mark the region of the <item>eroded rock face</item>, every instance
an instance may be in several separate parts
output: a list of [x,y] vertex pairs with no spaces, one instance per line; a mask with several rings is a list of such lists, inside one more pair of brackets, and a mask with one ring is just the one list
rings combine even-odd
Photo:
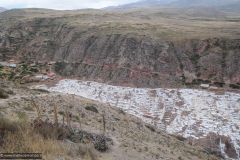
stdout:
[[166,87],[174,87],[181,86],[185,84],[191,85],[200,83],[205,81],[224,85],[225,83],[232,84],[238,89],[240,81],[240,39],[234,39],[216,38],[201,40],[197,39],[173,41],[173,40],[168,41],[154,38],[148,36],[133,34],[121,33],[101,34],[96,28],[88,26],[77,27],[69,26],[60,21],[58,18],[36,18],[25,23],[18,22],[7,28],[0,27],[0,60],[6,60],[15,57],[25,61],[59,61],[55,66],[55,71],[63,76],[77,76],[80,78],[88,80],[95,80],[123,85],[145,87],[155,87],[159,86]]

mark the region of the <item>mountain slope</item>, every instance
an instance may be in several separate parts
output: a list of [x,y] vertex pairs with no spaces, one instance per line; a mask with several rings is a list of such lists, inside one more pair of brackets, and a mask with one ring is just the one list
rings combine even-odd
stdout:
[[240,2],[239,0],[178,0],[175,2],[170,3],[171,6],[182,7],[187,7],[198,6],[211,7],[224,6],[232,4],[238,2]]
[[[40,132],[34,132],[39,134],[44,133],[45,143],[39,142],[39,136],[30,137],[25,139],[32,138],[34,142],[28,142],[28,146],[24,145],[24,151],[39,152],[43,153],[43,158],[47,160],[59,159],[59,157],[68,159],[81,160],[121,160],[125,159],[138,160],[177,160],[181,159],[190,160],[216,160],[219,158],[209,153],[199,147],[194,147],[185,142],[183,138],[169,135],[162,131],[134,116],[128,114],[122,110],[111,106],[88,99],[77,96],[62,94],[43,92],[43,90],[30,90],[23,86],[21,87],[0,81],[0,88],[3,89],[13,91],[15,95],[9,95],[9,99],[0,99],[1,110],[0,111],[1,118],[13,120],[23,123],[30,122],[35,129],[39,128]],[[91,140],[86,133],[90,133],[98,143],[98,147],[104,146],[104,139],[97,139],[96,135],[101,135],[103,134],[113,141],[107,144],[108,148],[107,152],[103,152],[96,151],[96,144],[93,145]],[[57,120],[59,129],[70,124],[72,130],[76,131],[80,129],[82,132],[65,138],[66,131],[64,132],[60,129],[54,130]],[[55,146],[53,150],[46,150],[44,146],[48,149],[51,141],[54,135],[59,135],[58,140],[51,144]],[[12,145],[9,150],[13,148],[21,147],[20,143],[15,147],[16,143],[11,138],[10,142]],[[45,122],[42,125],[36,126],[36,118],[41,121]],[[64,150],[58,151],[56,145],[64,146]],[[3,125],[1,120],[0,126],[2,130],[8,125]],[[35,143],[41,143],[40,146],[30,146]],[[13,127],[9,127],[12,135],[14,131]],[[0,147],[0,151],[5,153],[4,147]],[[39,118],[36,109],[40,112],[41,116]],[[71,115],[69,119],[66,118],[67,113]],[[53,156],[46,158],[47,155],[53,155]],[[51,126],[45,126],[47,122]],[[1,134],[1,145],[3,139]],[[23,132],[25,136],[27,134]],[[69,152],[64,152],[66,150]]]
[[[194,144],[198,143],[211,148],[210,153],[221,148],[220,152],[236,159],[239,155],[235,147],[239,141],[239,122],[239,94],[225,93],[226,88],[237,92],[240,87],[240,19],[238,14],[225,12],[212,11],[212,9],[200,10],[181,8],[152,8],[138,9],[123,11],[89,10],[67,11],[58,11],[42,9],[24,9],[10,10],[0,14],[0,60],[0,64],[17,63],[16,68],[10,68],[0,67],[0,76],[21,82],[33,82],[35,77],[57,74],[56,79],[70,78],[84,80],[83,84],[76,81],[61,81],[57,88],[51,88],[50,91],[57,91],[80,95],[130,110],[131,113],[140,117],[144,116],[149,123],[162,121],[163,125],[159,126],[171,133],[182,133],[185,137],[208,136],[203,139],[190,141]],[[186,159],[209,159],[206,153],[197,153],[185,147],[184,143],[169,143],[170,137],[165,138],[151,126],[144,128],[138,122],[126,117],[118,117],[122,112],[115,112],[108,108],[104,113],[114,113],[109,115],[109,132],[118,148],[112,148],[117,155],[114,159],[121,159],[121,155],[126,155],[125,160],[137,155],[136,159],[148,159],[182,159],[182,155]],[[66,99],[66,103],[60,100],[56,102],[62,112],[68,105],[74,114],[79,113],[85,113],[80,115],[81,125],[84,121],[84,128],[93,127],[90,131],[96,131],[102,122],[102,114],[87,114],[78,109],[85,105],[82,99],[75,101],[74,96],[64,96],[59,99]],[[57,100],[56,93],[50,93],[49,102],[41,95],[37,101],[49,117],[53,117],[52,112],[53,100]],[[9,101],[22,100],[29,97],[21,96],[26,93],[21,91],[19,95],[12,95],[9,100],[0,101],[0,104],[11,105],[13,109],[23,110],[25,102],[21,103],[8,103]],[[187,89],[177,89],[182,87],[207,88],[217,93]],[[122,86],[135,86],[131,89],[125,87],[116,87],[98,83],[95,81]],[[137,89],[137,87],[164,88],[160,89]],[[220,125],[224,130],[217,132]],[[156,136],[147,138],[154,132]],[[78,120],[73,126],[79,126]],[[216,137],[216,132],[221,135]],[[231,140],[226,134],[231,135]],[[156,146],[163,145],[160,149]],[[88,80],[96,82],[84,82]],[[101,108],[106,109],[107,105]],[[134,139],[134,143],[129,143]]]
[[231,158],[238,159],[240,148],[240,140],[239,133],[240,129],[238,125],[240,122],[239,116],[240,94],[227,92],[219,94],[221,92],[212,92],[194,89],[173,89],[157,88],[153,89],[143,88],[137,88],[114,86],[95,82],[71,80],[65,79],[67,80],[61,80],[56,86],[49,88],[44,87],[44,89],[48,89],[49,91],[82,96],[86,98],[92,99],[118,107],[131,114],[136,116],[153,125],[171,134],[180,135],[186,138],[191,142],[202,145],[206,149],[224,156],[226,158]]
[[240,2],[238,2],[224,6],[221,7],[222,10],[233,12],[238,12],[239,14],[240,10]]
[[178,10],[158,10],[139,10],[131,12],[125,12],[119,13],[94,10],[82,11],[63,11],[26,9],[28,10],[14,10],[5,12],[0,15],[0,32],[2,36],[0,38],[0,57],[1,61],[13,59],[30,63],[37,61],[41,61],[45,62],[52,61],[58,62],[54,67],[56,72],[63,76],[71,76],[89,80],[97,80],[103,82],[108,82],[114,84],[150,87],[166,87],[197,86],[202,83],[207,82],[214,85],[238,88],[240,83],[239,52],[240,35],[239,30],[240,24],[239,19],[232,16],[224,18],[225,17],[212,18],[192,16]]
[[134,3],[133,3],[117,6],[108,7],[105,9],[122,9],[127,10],[125,9],[141,8],[147,8],[152,7],[163,6],[169,4],[174,1],[176,0],[142,0]]
[[6,11],[6,9],[2,7],[0,7],[0,13]]
[[194,7],[199,9],[207,7],[208,8],[214,8],[219,10],[219,11],[227,9],[228,11],[232,11],[237,12],[239,8],[240,0],[168,0],[170,1],[164,0],[140,0],[140,1],[133,3],[118,6],[108,7],[105,9],[110,10],[126,10],[140,8],[155,8],[160,7],[160,8],[164,7],[177,8],[187,8]]

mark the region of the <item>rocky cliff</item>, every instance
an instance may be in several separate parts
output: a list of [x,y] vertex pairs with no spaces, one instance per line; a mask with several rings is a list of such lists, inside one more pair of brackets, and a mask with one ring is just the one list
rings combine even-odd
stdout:
[[[79,77],[80,79],[93,80],[115,84],[136,86],[140,87],[176,87],[186,85],[193,85],[203,83],[210,83],[220,86],[230,86],[234,88],[240,88],[240,38],[239,33],[234,33],[234,27],[230,32],[228,27],[222,28],[223,32],[215,37],[205,36],[211,32],[208,30],[196,30],[191,34],[186,35],[188,30],[182,38],[179,31],[173,34],[165,29],[158,30],[158,27],[164,27],[160,24],[153,30],[152,20],[147,20],[148,24],[138,27],[139,19],[144,20],[142,17],[134,17],[134,23],[127,22],[131,20],[128,14],[136,15],[132,13],[121,13],[121,19],[114,21],[118,14],[105,12],[100,12],[96,14],[89,11],[78,13],[67,12],[55,13],[55,11],[25,11],[19,10],[6,12],[0,16],[0,60],[2,61],[14,58],[20,60],[32,62],[33,61],[55,61],[55,71],[62,76],[70,76]],[[174,26],[173,22],[169,22],[169,30]],[[123,22],[124,17],[128,17],[126,24]],[[181,19],[173,21],[180,23]],[[184,24],[188,24],[187,20]],[[233,23],[238,26],[238,23]]]

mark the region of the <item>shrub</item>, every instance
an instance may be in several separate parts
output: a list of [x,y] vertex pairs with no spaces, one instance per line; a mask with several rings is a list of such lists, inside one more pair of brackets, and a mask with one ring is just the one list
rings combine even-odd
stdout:
[[234,84],[229,84],[229,87],[233,89],[240,89],[240,85]]
[[104,152],[108,150],[108,146],[106,137],[103,135],[99,135],[101,136],[96,136],[94,139],[94,145],[95,149],[101,152]]
[[150,130],[150,131],[155,132],[156,131],[154,126],[147,124],[144,126]]
[[23,109],[26,111],[34,111],[33,107],[29,105],[27,107],[26,105]]
[[99,113],[95,105],[89,105],[85,107],[85,109],[96,113]]
[[56,62],[54,66],[54,68],[55,72],[60,73],[61,73],[61,72],[66,66],[65,62],[58,61],[60,62]]
[[33,124],[32,124],[34,131],[41,135],[46,139],[50,139],[61,140],[65,139],[71,135],[72,134],[70,130],[67,127],[63,126],[58,126],[58,125],[47,122],[45,122],[41,120],[34,120]]
[[20,111],[16,112],[16,113],[18,117],[19,121],[23,121],[23,122],[27,121],[28,118],[25,112],[21,112]]
[[186,141],[187,139],[185,137],[178,135],[174,136],[180,141]]
[[7,99],[9,97],[6,91],[0,88],[0,99]]

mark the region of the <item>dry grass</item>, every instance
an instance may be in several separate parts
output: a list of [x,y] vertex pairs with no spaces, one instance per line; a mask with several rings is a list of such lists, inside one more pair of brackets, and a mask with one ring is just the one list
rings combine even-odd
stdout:
[[0,88],[0,99],[7,99],[9,97],[5,90],[4,90]]
[[0,145],[2,146],[0,149],[1,152],[13,153],[16,152],[26,152],[41,153],[43,154],[43,158],[47,160],[51,160],[57,157],[68,157],[68,151],[61,142],[56,140],[50,139],[44,139],[41,135],[36,133],[30,125],[30,124],[26,123],[12,122],[8,120],[4,119],[1,119],[0,124]]
[[[85,129],[88,131],[93,130],[95,131],[97,127],[99,132],[103,130],[102,113],[106,114],[104,118],[106,122],[106,134],[114,136],[119,144],[115,143],[113,145],[107,152],[101,153],[96,151],[94,144],[87,142],[89,135],[87,132],[82,132],[78,135],[84,135],[84,139],[73,141],[76,137],[72,137],[73,139],[69,139],[64,142],[58,140],[54,137],[49,136],[50,133],[53,133],[53,129],[57,127],[54,123],[55,114],[61,112],[63,116],[66,112],[61,110],[66,106],[54,105],[52,100],[48,109],[54,112],[45,112],[51,114],[52,114],[51,123],[53,127],[38,127],[34,131],[29,124],[24,124],[17,122],[12,122],[8,121],[4,122],[0,119],[0,127],[7,128],[8,133],[5,138],[4,151],[18,151],[26,150],[30,152],[42,152],[44,156],[44,159],[60,159],[64,159],[64,157],[71,157],[68,159],[91,160],[99,159],[103,160],[112,159],[123,159],[127,159],[126,157],[130,157],[129,159],[136,159],[141,160],[147,157],[152,157],[158,154],[164,159],[169,159],[173,156],[184,157],[184,159],[210,159],[212,158],[198,149],[196,151],[190,146],[176,140],[176,139],[156,131],[154,132],[150,129],[144,126],[144,123],[138,119],[126,114],[121,110],[117,109],[112,109],[107,106],[82,98],[75,97],[81,101],[76,101],[78,109],[83,107],[82,113],[87,114],[83,116],[76,110],[79,115],[81,128]],[[88,106],[91,103],[98,106],[99,115],[93,114],[91,112],[83,110],[87,103]],[[198,158],[190,153],[185,157],[185,153],[189,150],[204,157],[202,158]],[[114,120],[113,124],[114,130],[109,129],[110,120]],[[40,131],[47,134],[46,138]],[[170,151],[177,153],[174,156]],[[44,101],[48,102],[45,98],[41,97]],[[69,96],[66,96],[66,100],[69,100]],[[35,100],[35,102],[43,102],[39,100]],[[58,106],[54,108],[49,107],[51,106]],[[36,103],[40,107],[44,106]],[[143,150],[147,147],[148,151]],[[75,143],[69,143],[70,140]],[[58,123],[62,123],[59,119]],[[58,127],[63,126],[59,124]],[[110,108],[107,111],[106,108]],[[17,146],[21,146],[21,149]],[[15,146],[16,144],[20,145]]]
[[[67,126],[59,124],[58,117],[58,109],[56,104],[54,104],[53,112],[54,116],[54,123],[46,121],[42,121],[42,112],[40,106],[38,105],[32,99],[31,104],[31,108],[35,108],[37,113],[37,118],[31,123],[29,123],[27,115],[23,112],[17,111],[16,113],[18,118],[17,121],[11,121],[5,118],[0,118],[0,152],[9,153],[42,153],[44,159],[49,160],[61,158],[64,159],[75,159],[72,157],[80,157],[84,160],[96,160],[96,155],[95,151],[94,146],[90,147],[89,144],[80,145],[75,143],[73,144],[61,140],[67,140],[71,134],[69,128],[71,128],[71,117],[70,113],[67,108],[64,114],[66,116]],[[97,147],[102,147],[100,144],[103,141],[99,141],[99,146]]]
[[[239,38],[239,29],[240,25],[239,14],[233,14],[228,12],[220,13],[210,10],[204,11],[187,10],[160,8],[150,9],[144,9],[121,12],[112,12],[101,10],[91,10],[69,11],[59,11],[39,9],[29,9],[13,11],[6,15],[4,13],[0,18],[2,21],[0,25],[6,26],[10,26],[18,20],[27,21],[31,21],[36,18],[43,18],[47,19],[51,18],[51,25],[67,24],[67,25],[86,32],[92,30],[90,34],[94,33],[103,35],[110,34],[132,34],[147,35],[153,38],[163,38],[173,40],[177,40],[195,38],[209,38],[216,37]],[[10,15],[13,21],[6,20]]]
[[[31,125],[27,123],[12,122],[6,119],[0,119],[0,152],[9,153],[42,153],[43,159],[46,160],[51,160],[60,158],[63,159],[76,159],[73,157],[81,157],[81,160],[97,160],[97,153],[93,145],[87,144],[79,144],[74,147],[70,146],[73,144],[64,143],[63,141],[55,140],[58,138],[50,136],[53,131],[44,129],[39,132]],[[46,137],[42,133],[50,135]]]
[[87,147],[84,145],[80,145],[78,149],[78,152],[83,159],[86,160],[97,160],[96,156],[97,158],[97,156],[93,148],[94,147],[88,146]]

